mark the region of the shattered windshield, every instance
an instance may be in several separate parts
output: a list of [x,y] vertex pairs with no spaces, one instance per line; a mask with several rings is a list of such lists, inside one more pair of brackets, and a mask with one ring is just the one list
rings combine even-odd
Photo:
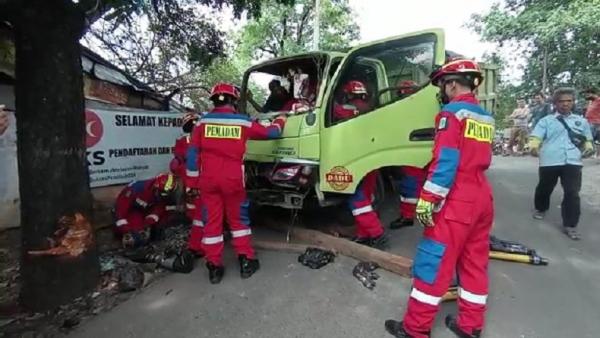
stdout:
[[286,112],[299,113],[307,112],[315,107],[317,101],[326,61],[325,56],[310,57],[284,61],[276,64],[270,64],[251,72],[244,87],[246,88],[246,111],[251,115],[262,113]]

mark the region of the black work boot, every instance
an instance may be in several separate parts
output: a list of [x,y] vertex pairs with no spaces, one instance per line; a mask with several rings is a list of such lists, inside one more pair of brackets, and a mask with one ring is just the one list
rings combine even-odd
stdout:
[[383,234],[377,237],[371,238],[367,244],[366,245],[370,246],[370,247],[382,250],[386,248],[388,239],[388,237],[386,233]]
[[224,275],[225,270],[223,266],[218,266],[213,264],[213,263],[208,262],[207,261],[206,266],[209,272],[209,279],[211,284],[216,284],[220,283]]
[[356,237],[356,236],[352,238],[351,241],[356,243],[359,244],[363,245],[367,245],[369,244],[371,240],[370,238],[362,237]]
[[238,256],[238,257],[240,265],[240,274],[242,279],[246,279],[250,277],[260,268],[260,264],[258,259],[249,259],[244,255],[243,255]]
[[474,330],[472,334],[467,333],[460,329],[457,323],[456,318],[452,315],[447,315],[445,319],[445,324],[457,337],[462,338],[478,338],[482,335],[480,330]]
[[389,228],[392,229],[398,229],[406,227],[409,227],[414,225],[414,219],[410,218],[406,218],[402,216],[397,219],[393,221],[389,224]]
[[[412,338],[414,337],[407,332],[406,332],[403,326],[403,322],[402,321],[390,320],[386,320],[385,323],[385,328],[387,332],[394,336],[398,338]],[[430,333],[428,332],[423,333],[429,337]]]

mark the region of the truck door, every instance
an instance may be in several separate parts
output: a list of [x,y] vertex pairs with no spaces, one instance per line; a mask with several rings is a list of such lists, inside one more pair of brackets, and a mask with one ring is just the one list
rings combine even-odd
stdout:
[[[443,64],[445,57],[443,32],[439,30],[428,30],[375,42],[355,48],[344,59],[326,93],[325,113],[321,118],[321,133],[320,190],[327,192],[352,193],[362,178],[371,171],[382,167],[403,165],[424,166],[430,158],[434,131],[434,118],[439,109],[437,97],[437,88],[429,84],[429,75],[435,66]],[[358,90],[356,94],[347,92],[350,81],[358,81],[364,85],[367,93]]]

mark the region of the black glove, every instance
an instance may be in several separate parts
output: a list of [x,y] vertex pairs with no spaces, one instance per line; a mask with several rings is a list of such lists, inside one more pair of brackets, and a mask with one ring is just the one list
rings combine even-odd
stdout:
[[329,263],[334,261],[335,255],[333,252],[320,249],[316,248],[307,248],[305,252],[298,257],[298,261],[302,264],[312,269],[318,269]]
[[376,280],[381,277],[374,271],[379,267],[377,263],[373,262],[360,262],[353,268],[353,273],[354,277],[358,279],[364,286],[370,290],[373,290],[376,285]]

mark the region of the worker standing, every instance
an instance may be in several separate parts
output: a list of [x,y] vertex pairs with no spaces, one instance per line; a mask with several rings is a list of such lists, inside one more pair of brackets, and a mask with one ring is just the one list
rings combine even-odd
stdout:
[[391,222],[389,226],[390,229],[399,229],[405,227],[413,226],[417,202],[423,185],[426,178],[427,172],[422,168],[411,166],[402,166],[399,168],[400,172],[400,179],[396,182],[400,197],[399,214],[399,218]]
[[428,338],[442,297],[447,290],[456,272],[459,283],[458,316],[446,316],[446,326],[459,337],[479,337],[483,328],[488,286],[489,235],[493,218],[493,206],[492,189],[485,175],[492,158],[491,145],[494,135],[494,118],[480,106],[474,92],[483,79],[478,65],[471,60],[459,59],[448,62],[431,74],[432,84],[439,87],[442,100],[445,105],[435,119],[436,132],[432,160],[429,165],[428,175],[417,204],[417,219],[425,226],[423,238],[418,245],[413,267],[413,285],[403,321],[387,320],[385,326],[387,331],[397,337]]
[[213,110],[204,116],[194,128],[191,144],[188,150],[187,162],[188,176],[199,178],[191,188],[199,188],[205,216],[204,236],[202,240],[202,248],[205,254],[210,282],[215,284],[220,282],[224,274],[224,268],[222,263],[223,241],[223,215],[231,231],[232,243],[239,260],[241,277],[248,278],[259,269],[259,263],[251,243],[251,232],[248,214],[249,201],[247,200],[244,184],[244,166],[243,162],[247,139],[271,139],[280,137],[286,120],[285,115],[278,117],[270,126],[266,127],[237,112],[236,106],[239,99],[239,91],[235,86],[225,83],[218,83],[212,89],[210,98],[214,105]]
[[[389,226],[390,229],[399,229],[405,227],[413,226],[414,222],[416,206],[421,190],[421,188],[425,181],[427,172],[422,168],[411,166],[401,166],[399,169],[400,179],[395,182],[398,190],[400,199],[399,212],[399,218],[391,222]],[[415,93],[419,86],[412,80],[400,80],[397,84],[397,89],[396,93],[399,99],[403,99]]]
[[[373,208],[372,203],[376,189],[379,172],[378,169],[370,172],[364,177],[354,193],[348,200],[348,206],[354,217],[356,225],[356,232],[353,241],[360,244],[375,247],[381,247],[385,245],[386,239],[379,217]],[[336,121],[346,120],[367,112],[372,110],[367,100],[368,92],[364,83],[357,80],[350,80],[343,87],[344,98],[342,104],[335,103],[333,111],[333,116]]]

